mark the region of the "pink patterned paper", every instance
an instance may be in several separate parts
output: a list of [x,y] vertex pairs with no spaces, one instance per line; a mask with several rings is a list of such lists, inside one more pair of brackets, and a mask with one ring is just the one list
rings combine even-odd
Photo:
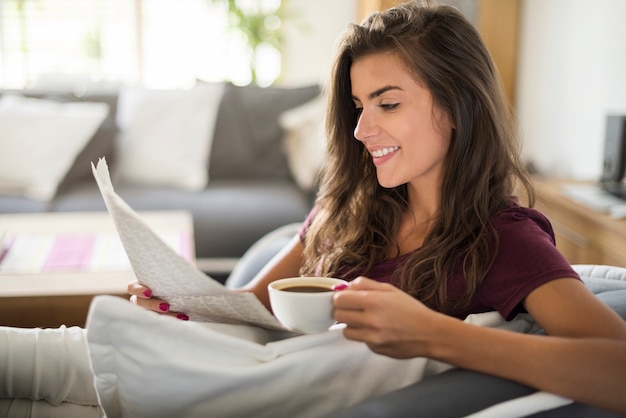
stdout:
[[93,250],[97,239],[97,235],[59,235],[56,239],[42,268],[43,272],[71,270],[83,270],[89,268],[92,257]]

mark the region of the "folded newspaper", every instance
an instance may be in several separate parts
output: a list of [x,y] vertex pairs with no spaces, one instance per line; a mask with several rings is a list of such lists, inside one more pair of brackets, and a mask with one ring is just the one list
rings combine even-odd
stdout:
[[187,313],[191,320],[230,324],[241,324],[254,325],[270,329],[285,329],[280,323],[251,292],[240,292],[229,289],[199,270],[165,243],[131,207],[114,191],[105,158],[101,158],[96,166],[92,165],[93,172],[109,213],[113,220],[123,246],[138,281],[152,290],[154,296],[169,302],[172,311]]

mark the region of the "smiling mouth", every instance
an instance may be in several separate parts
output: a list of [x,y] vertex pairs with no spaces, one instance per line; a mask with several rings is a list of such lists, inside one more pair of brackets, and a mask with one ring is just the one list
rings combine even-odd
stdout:
[[396,146],[394,147],[390,147],[377,150],[371,152],[371,155],[375,158],[380,158],[396,151],[400,148]]

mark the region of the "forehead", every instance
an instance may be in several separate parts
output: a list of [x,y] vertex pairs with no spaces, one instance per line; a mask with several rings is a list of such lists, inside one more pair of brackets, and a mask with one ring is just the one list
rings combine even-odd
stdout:
[[388,85],[392,85],[401,87],[418,85],[422,84],[412,72],[407,67],[405,63],[397,54],[389,52],[372,53],[355,59],[352,64],[350,70],[350,77],[351,87],[353,94],[358,96],[360,94],[366,95],[382,86]]

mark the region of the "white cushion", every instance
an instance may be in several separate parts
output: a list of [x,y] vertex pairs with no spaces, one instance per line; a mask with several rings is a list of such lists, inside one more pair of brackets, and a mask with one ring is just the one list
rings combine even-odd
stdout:
[[[341,331],[343,326],[338,324],[325,333],[298,335],[243,325],[232,325],[183,321],[146,310],[115,296],[97,296],[92,302],[86,325],[90,360],[100,403],[108,418],[169,416],[192,417],[318,417],[338,409],[408,385],[421,379],[424,375],[444,371],[451,366],[421,357],[401,360],[375,354],[365,344],[345,339]],[[502,328],[519,332],[528,332],[534,325],[525,318],[506,322],[496,311],[469,316],[465,321],[476,325]]]
[[123,417],[296,417],[318,417],[337,409],[407,385],[420,379],[428,362],[425,358],[399,360],[375,354],[364,344],[344,339],[340,327],[324,333],[294,336],[290,334],[243,325],[214,324],[180,320],[145,310],[123,299],[111,296],[97,296],[92,303],[86,326],[90,360],[100,403],[108,418]]
[[200,190],[206,187],[208,180],[208,164],[216,118],[224,88],[224,83],[204,83],[189,90],[152,90],[140,88],[128,88],[121,91],[118,104],[117,122],[122,133],[119,149],[119,164],[117,168],[116,180],[127,183],[154,186],[166,186],[192,191]]
[[323,97],[319,97],[281,114],[279,121],[281,126],[285,132],[283,138],[289,169],[297,184],[304,190],[314,190],[320,170],[324,161],[325,151],[325,131],[324,127],[325,113],[325,103]]
[[108,106],[104,103],[62,103],[50,100],[29,98],[11,94],[0,97],[0,193],[21,196],[44,201],[48,201],[53,198],[59,185],[73,164],[76,157],[91,138],[108,114]]

